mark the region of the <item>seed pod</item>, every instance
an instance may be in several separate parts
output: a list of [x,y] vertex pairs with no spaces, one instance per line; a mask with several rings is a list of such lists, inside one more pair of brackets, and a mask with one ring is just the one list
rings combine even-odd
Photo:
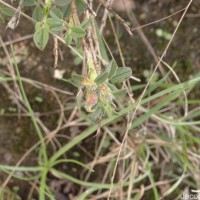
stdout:
[[94,91],[88,91],[86,95],[86,97],[85,108],[87,112],[94,112],[94,110],[92,110],[92,107],[96,105],[98,101],[98,96],[96,92]]

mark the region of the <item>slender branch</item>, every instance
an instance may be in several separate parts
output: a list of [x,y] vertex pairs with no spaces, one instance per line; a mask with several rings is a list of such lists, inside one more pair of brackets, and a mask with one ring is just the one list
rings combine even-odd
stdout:
[[105,0],[99,0],[100,3],[109,11],[110,11],[110,14],[111,12],[113,16],[119,21],[129,34],[131,36],[133,36],[132,30],[131,29],[126,23],[124,20],[125,19],[123,19],[113,10],[111,6],[107,4]]

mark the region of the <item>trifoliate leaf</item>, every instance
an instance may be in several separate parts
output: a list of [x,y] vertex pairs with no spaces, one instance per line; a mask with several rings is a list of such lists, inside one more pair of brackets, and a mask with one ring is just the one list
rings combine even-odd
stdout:
[[53,18],[58,20],[63,18],[63,14],[59,9],[55,8],[51,8],[50,12],[50,16]]
[[127,67],[121,67],[119,68],[118,68],[115,74],[111,79],[111,82],[114,83],[119,83],[124,81],[128,79],[132,75],[132,71],[131,68]]
[[95,82],[95,83],[100,84],[106,81],[108,77],[108,75],[109,75],[107,71],[105,71],[101,73],[96,77]]
[[64,6],[71,3],[72,0],[54,0],[55,4],[57,4],[59,6]]
[[86,6],[83,0],[75,0],[75,1],[77,12],[81,12],[85,10],[86,8]]
[[56,19],[50,18],[49,17],[46,21],[46,22],[49,27],[50,31],[51,31],[56,34],[57,33],[63,30],[64,26],[62,22],[62,21]]
[[127,90],[125,89],[120,89],[116,91],[115,91],[112,93],[115,97],[124,96],[127,94]]
[[81,27],[77,26],[74,26],[70,28],[72,36],[79,38],[84,37],[86,33],[85,32]]
[[0,6],[0,13],[3,15],[7,16],[12,17],[15,13],[11,8]]
[[72,73],[72,81],[78,86],[76,87],[80,87],[81,86],[84,79],[84,77],[80,75],[74,73],[73,75]]
[[82,29],[86,30],[90,24],[90,23],[92,19],[93,18],[89,18],[89,19],[84,20],[81,24]]
[[31,6],[35,5],[36,1],[37,0],[24,0],[23,3],[24,6]]
[[41,50],[43,50],[47,44],[49,37],[49,33],[47,28],[45,27],[37,27],[36,32],[34,34],[34,39],[33,37],[35,45]]
[[108,88],[109,87],[112,92],[114,92],[118,90],[118,88],[114,85],[108,82],[107,83]]
[[117,64],[113,59],[110,64],[109,78],[110,79],[114,76],[118,68]]
[[32,18],[36,20],[37,21],[41,21],[43,19],[44,13],[43,15],[43,10],[40,6],[36,6],[33,11],[32,16]]
[[63,14],[63,18],[69,17],[71,13],[70,4],[66,4],[68,5],[64,6],[60,9]]
[[72,36],[70,32],[68,32],[65,37],[65,42],[68,47],[71,43],[72,41]]

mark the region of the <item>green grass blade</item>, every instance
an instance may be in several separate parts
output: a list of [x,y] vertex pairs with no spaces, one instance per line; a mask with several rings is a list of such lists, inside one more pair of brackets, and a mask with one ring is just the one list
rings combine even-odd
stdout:
[[[77,144],[92,134],[97,130],[97,125],[92,125],[94,126],[91,126],[82,133],[82,134],[77,136],[67,144],[61,148],[50,158],[50,162],[52,163],[54,162],[61,156]],[[193,86],[200,81],[200,77],[198,77],[194,79],[177,85],[170,88],[164,90],[156,94],[146,98],[142,100],[141,105],[142,105],[162,96],[171,92],[179,90],[179,92]],[[131,104],[118,113],[118,115],[114,115],[106,119],[102,120],[102,126],[106,125],[116,120],[117,121],[119,121],[121,117],[131,110],[135,109],[136,105],[137,104]]]
[[52,167],[59,164],[64,163],[73,163],[78,165],[92,172],[93,172],[95,171],[86,165],[76,160],[70,159],[62,159],[60,160],[59,160],[53,163]]
[[18,68],[15,58],[15,56],[13,51],[12,49],[14,60],[14,64],[18,79],[19,85],[21,92],[22,95],[27,108],[30,114],[31,118],[32,121],[39,138],[41,143],[41,146],[43,154],[44,161],[47,162],[47,158],[46,145],[40,128],[38,124],[34,115],[34,113],[29,102],[25,91],[23,86],[20,74]]
[[34,172],[39,172],[43,170],[43,167],[37,167],[39,166],[33,167],[19,166],[21,167],[14,166],[0,165],[0,170],[4,170],[5,168],[5,170],[18,171]]

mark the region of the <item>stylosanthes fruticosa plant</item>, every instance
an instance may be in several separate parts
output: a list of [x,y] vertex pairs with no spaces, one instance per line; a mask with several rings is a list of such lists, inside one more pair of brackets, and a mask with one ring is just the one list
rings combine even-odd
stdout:
[[[110,62],[104,45],[95,20],[96,14],[92,8],[92,4],[90,1],[80,0],[20,0],[17,11],[13,12],[7,11],[5,7],[0,9],[0,16],[3,22],[5,13],[12,17],[7,26],[13,29],[19,24],[21,10],[22,11],[27,6],[32,8],[32,18],[35,23],[35,30],[33,40],[36,46],[40,50],[44,50],[48,42],[51,35],[56,38],[59,38],[64,41],[66,46],[78,53],[79,57],[83,60],[83,74],[73,73],[72,76],[72,82],[80,89],[77,97],[87,112],[92,113],[98,118],[102,116],[109,116],[117,112],[115,101],[116,96],[124,95],[127,92],[123,89],[119,89],[115,86],[130,78],[132,71],[130,67],[118,67],[116,62],[113,60]],[[99,58],[102,58],[108,62],[104,64]],[[98,39],[98,43],[95,42],[95,38]],[[79,54],[80,50],[84,53]],[[95,50],[99,48],[99,51]],[[98,47],[94,45],[99,45]],[[95,35],[95,37],[91,36]]]
[[[45,1],[45,5],[43,8],[39,5],[36,5],[34,10],[32,16],[37,22],[35,26],[34,42],[37,47],[41,50],[43,50],[47,44],[47,43],[49,39],[49,34],[59,35],[63,33],[65,34],[65,39],[66,45],[70,45],[72,41],[72,39],[76,40],[85,36],[85,32],[84,27],[82,29],[82,26],[77,26],[78,22],[73,19],[71,15],[71,11],[70,8],[72,0],[47,0]],[[77,7],[83,6],[78,10],[84,10],[85,5],[82,0],[77,1],[77,0],[75,2],[75,3]],[[68,18],[68,20],[65,19]]]
[[[116,97],[117,96],[124,95],[124,90],[118,90],[114,84],[120,83],[130,78],[132,74],[132,72],[131,68],[127,67],[120,67],[119,69],[115,61],[114,60],[107,66],[106,70],[102,71],[98,76],[94,68],[89,75],[84,77],[80,75],[74,74],[72,76],[72,80],[77,86],[82,88],[84,92],[85,101],[84,104],[85,110],[88,112],[92,112],[94,113],[96,117],[100,117],[104,115],[108,115],[109,116],[115,113],[115,107],[114,101]],[[82,92],[81,94],[78,95],[82,95]]]

